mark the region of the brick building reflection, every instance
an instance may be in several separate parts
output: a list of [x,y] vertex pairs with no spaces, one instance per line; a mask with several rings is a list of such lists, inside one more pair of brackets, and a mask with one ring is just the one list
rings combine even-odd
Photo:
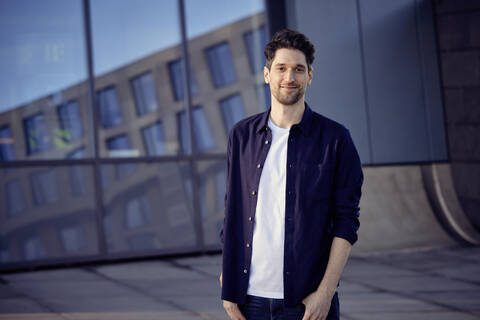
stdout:
[[[223,160],[204,160],[196,162],[200,178],[199,193],[201,226],[195,226],[190,169],[186,161],[168,161],[157,157],[151,161],[100,165],[100,174],[105,214],[102,221],[108,253],[133,255],[158,252],[180,252],[197,246],[196,227],[202,228],[205,245],[218,245],[218,234],[223,218],[225,167]],[[0,260],[1,264],[24,261],[71,257],[81,257],[98,254],[98,238],[93,167],[89,164],[66,164],[41,167],[16,167],[1,170],[0,194],[3,198],[0,205]],[[189,154],[190,146],[184,102],[185,91],[182,74],[184,64],[181,58],[181,46],[177,45],[163,50],[100,76],[95,79],[97,107],[99,153],[101,158],[163,156]],[[197,150],[201,153],[225,153],[228,130],[241,118],[264,110],[268,104],[269,92],[263,81],[263,46],[266,39],[263,13],[251,16],[189,40],[194,140]],[[70,159],[92,159],[92,133],[93,117],[88,108],[87,83],[83,82],[0,114],[0,156],[2,161]]]

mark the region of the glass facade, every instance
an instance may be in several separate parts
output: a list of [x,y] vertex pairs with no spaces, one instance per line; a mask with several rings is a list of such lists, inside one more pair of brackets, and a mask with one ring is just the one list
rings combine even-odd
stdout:
[[[181,100],[185,97],[184,78],[184,59],[178,59],[174,61],[168,63],[169,69],[170,80],[175,101]],[[189,73],[190,71],[190,85],[191,93],[194,97],[198,92],[198,88],[196,83],[194,74],[192,69],[190,68]]]
[[[215,148],[215,143],[213,135],[204,110],[202,106],[195,106],[192,112],[193,122],[194,140],[196,145],[197,151],[202,152],[211,150]],[[185,111],[181,111],[177,116],[178,118],[179,138],[181,146],[181,152],[185,153],[189,153],[191,151],[189,131],[188,130],[188,126],[187,115]]]
[[[256,89],[263,77],[261,66],[265,26],[262,0],[227,5],[221,1],[214,1],[219,10],[215,14],[196,1],[185,1],[186,39],[182,41],[177,0],[132,2],[111,0],[89,2],[91,19],[87,22],[82,14],[84,2],[75,0],[68,4],[59,0],[41,4],[20,0],[1,7],[0,22],[11,21],[18,27],[4,26],[11,34],[1,33],[0,42],[13,44],[13,49],[4,47],[5,59],[1,61],[0,90],[0,219],[0,270],[27,265],[32,262],[49,265],[50,261],[105,257],[186,252],[219,248],[218,234],[222,222],[225,175],[225,153],[228,129],[241,118],[263,110],[265,102]],[[87,75],[86,42],[91,42],[93,75]],[[195,150],[191,150],[189,115],[192,119]],[[185,76],[189,78],[191,102],[186,101]],[[91,24],[92,38],[85,38],[84,23]],[[182,54],[183,41],[188,41],[188,57]],[[88,96],[88,85],[94,80],[93,98]],[[17,165],[16,160],[29,160],[32,164]],[[99,206],[96,192],[102,192]],[[38,19],[28,19],[34,13]],[[102,221],[103,229],[97,224]]]
[[9,126],[5,126],[1,128],[0,129],[0,161],[10,161],[15,159],[15,156],[13,146],[13,139],[10,127]]
[[211,75],[211,77],[215,87],[219,88],[233,83],[236,81],[236,75],[231,53],[228,42],[224,42],[210,47],[205,50]]
[[166,154],[165,137],[163,126],[161,122],[157,122],[142,129],[142,133],[145,147],[147,155],[152,156],[160,156]]
[[153,74],[150,71],[131,80],[131,83],[134,94],[137,111],[137,114],[140,116],[154,111],[158,109],[158,104],[154,84]]
[[75,101],[70,101],[57,107],[57,111],[60,124],[61,132],[61,137],[66,143],[80,139],[83,135],[83,129],[78,103]]
[[99,109],[100,117],[103,128],[110,128],[115,127],[123,123],[123,117],[117,95],[116,88],[112,86],[101,90],[97,92],[97,102]]
[[230,131],[234,124],[245,117],[245,110],[242,98],[240,94],[235,94],[231,96],[226,98],[225,98],[220,101],[220,105],[222,114],[224,121],[225,127],[228,133]]

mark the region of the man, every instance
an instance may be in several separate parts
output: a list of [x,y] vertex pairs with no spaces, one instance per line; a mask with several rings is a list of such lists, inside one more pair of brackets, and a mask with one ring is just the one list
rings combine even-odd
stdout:
[[305,92],[313,77],[314,47],[304,35],[291,30],[283,30],[275,34],[265,49],[266,62],[264,77],[271,90],[271,107],[269,111],[247,118],[237,123],[230,132],[227,151],[227,181],[224,226],[221,235],[223,246],[223,269],[220,279],[224,309],[232,320],[279,319],[315,320],[320,319],[339,319],[339,307],[336,289],[352,245],[357,239],[359,204],[363,177],[360,160],[348,130],[341,125],[311,110],[304,100]]

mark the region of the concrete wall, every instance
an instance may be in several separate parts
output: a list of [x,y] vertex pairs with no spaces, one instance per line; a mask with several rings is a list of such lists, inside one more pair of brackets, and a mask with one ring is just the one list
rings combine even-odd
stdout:
[[444,98],[445,116],[451,165],[454,182],[460,203],[466,214],[478,230],[480,230],[480,1],[436,0],[434,4],[434,11],[437,27],[438,46],[442,78],[441,83]]

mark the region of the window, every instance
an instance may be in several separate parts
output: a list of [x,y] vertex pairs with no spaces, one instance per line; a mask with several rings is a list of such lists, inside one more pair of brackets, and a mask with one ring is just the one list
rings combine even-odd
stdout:
[[47,252],[46,248],[44,244],[40,238],[36,236],[34,236],[29,238],[23,242],[23,249],[24,259],[28,261],[30,260],[34,260],[44,258],[47,256]]
[[64,141],[68,142],[77,140],[83,136],[83,130],[81,118],[77,101],[69,101],[57,107],[57,113],[59,118],[60,126],[62,130],[61,137]]
[[60,233],[61,237],[61,241],[65,252],[70,253],[75,253],[81,251],[81,249],[85,247],[85,237],[82,229],[78,226],[72,226],[66,227],[61,229]]
[[259,28],[245,33],[244,36],[244,40],[248,55],[249,62],[252,73],[256,73],[262,70],[266,63],[265,57],[263,53],[263,49],[267,43],[266,39],[266,35],[265,24]]
[[10,161],[15,159],[14,152],[13,144],[13,140],[11,130],[9,126],[5,126],[0,128],[0,161]]
[[[184,99],[185,90],[184,85],[184,79],[183,75],[184,63],[183,59],[177,59],[179,60],[172,61],[168,63],[170,79],[171,84],[173,92],[174,98],[176,101]],[[192,96],[195,96],[198,92],[197,84],[194,78],[194,74],[192,69],[190,68],[189,73],[190,71],[190,87]]]
[[131,199],[126,203],[125,214],[125,226],[127,229],[140,227],[151,223],[151,212],[149,203],[146,195],[141,195],[141,196]]
[[136,103],[137,113],[140,116],[154,111],[158,109],[158,105],[153,76],[151,72],[147,72],[131,80],[131,83]]
[[220,105],[225,126],[228,132],[230,131],[234,124],[245,117],[244,107],[242,98],[240,94],[235,94],[220,101]]
[[142,134],[146,152],[150,156],[158,156],[166,154],[165,143],[165,139],[162,122],[158,122],[142,129]]
[[57,184],[56,179],[56,175],[54,169],[51,170],[35,172],[31,174],[30,178],[31,182],[33,197],[35,205],[42,205],[54,203],[58,201],[59,197],[59,193]]
[[[86,168],[82,166],[78,165],[74,165],[69,167],[70,174],[71,186],[72,195],[77,196],[85,195],[87,193],[86,186],[86,180],[85,182],[86,174]],[[81,159],[85,157],[85,148],[82,147],[75,150],[68,154],[67,158],[72,159]]]
[[206,54],[208,63],[213,81],[215,87],[222,87],[235,82],[236,80],[235,67],[234,69],[233,60],[230,51],[228,43],[225,42],[206,49]]
[[97,102],[99,109],[100,117],[103,128],[109,128],[117,126],[123,122],[123,117],[121,112],[119,103],[115,87],[109,87],[97,92]]
[[[192,111],[194,136],[196,146],[198,151],[207,151],[215,148],[215,144],[212,133],[208,124],[206,116],[202,107],[200,106],[195,106]],[[181,152],[188,153],[191,149],[189,135],[187,128],[188,128],[187,115],[185,111],[181,111],[181,112],[177,114]]]
[[19,180],[15,179],[16,180],[9,181],[5,186],[5,194],[7,207],[8,217],[12,217],[17,215],[24,211],[25,207],[25,200],[23,195],[23,191]]
[[143,234],[137,234],[128,238],[127,243],[128,241],[128,246],[130,251],[148,250],[155,249],[157,240],[155,234],[151,233],[147,233]]
[[[120,157],[125,155],[129,155],[131,147],[126,135],[120,135],[107,139],[107,148],[111,156],[116,157]],[[131,175],[136,169],[136,165],[132,163],[126,163],[124,164],[119,164],[115,165],[117,178],[124,178]]]
[[259,101],[262,105],[263,109],[265,111],[269,109],[271,105],[271,97],[270,88],[269,84],[264,83],[256,86],[257,94]]
[[24,119],[24,128],[26,140],[27,154],[29,155],[40,152],[50,149],[51,145],[51,141],[48,135],[47,128],[45,122],[45,118],[42,112]]

